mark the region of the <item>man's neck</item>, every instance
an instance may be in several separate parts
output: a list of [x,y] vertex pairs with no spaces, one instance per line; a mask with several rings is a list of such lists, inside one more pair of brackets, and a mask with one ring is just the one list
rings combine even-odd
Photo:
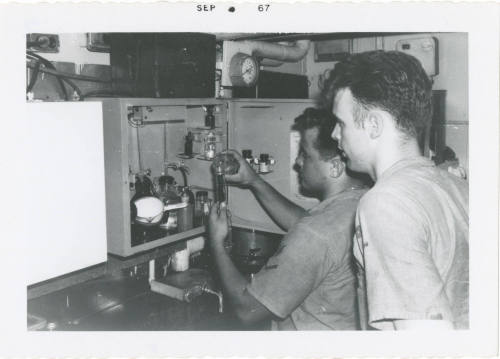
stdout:
[[422,156],[416,139],[412,139],[402,144],[398,144],[382,148],[378,156],[376,161],[374,170],[375,178],[371,178],[376,182],[386,170],[391,167],[396,163],[400,161],[408,158],[412,158]]

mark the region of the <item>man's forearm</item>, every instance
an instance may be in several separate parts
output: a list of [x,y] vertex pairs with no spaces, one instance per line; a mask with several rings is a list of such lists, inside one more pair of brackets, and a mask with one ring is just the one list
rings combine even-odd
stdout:
[[289,200],[265,181],[259,178],[251,186],[252,191],[259,202],[272,218],[282,229],[287,230],[301,218],[308,213],[301,207]]
[[237,269],[223,246],[217,245],[213,245],[211,248],[216,264],[217,269],[222,282],[224,294],[231,302],[237,316],[243,323],[249,325],[260,321],[272,317],[272,313],[253,297],[246,289],[248,281]]
[[216,245],[211,248],[219,275],[221,278],[224,293],[229,296],[235,305],[242,305],[241,296],[247,285],[248,281],[237,269],[223,246]]

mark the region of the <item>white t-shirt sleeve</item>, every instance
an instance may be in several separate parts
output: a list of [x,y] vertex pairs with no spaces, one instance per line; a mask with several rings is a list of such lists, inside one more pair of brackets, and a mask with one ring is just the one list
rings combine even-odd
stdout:
[[380,329],[392,329],[392,319],[441,319],[452,320],[451,309],[447,299],[443,282],[430,253],[427,230],[424,224],[426,220],[416,201],[400,198],[388,193],[372,193],[363,198],[358,209],[358,219],[361,229],[363,258],[366,278],[366,285],[370,326]]

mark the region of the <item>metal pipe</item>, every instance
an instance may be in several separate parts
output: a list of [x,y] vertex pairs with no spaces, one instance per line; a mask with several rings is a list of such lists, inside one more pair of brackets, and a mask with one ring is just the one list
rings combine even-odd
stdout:
[[285,62],[276,60],[268,59],[265,58],[261,60],[260,63],[261,66],[270,67],[278,67],[284,64],[284,63]]
[[297,62],[304,58],[310,47],[310,40],[299,40],[293,45],[278,44],[261,41],[243,41],[242,44],[250,48],[252,55],[259,57],[286,62]]

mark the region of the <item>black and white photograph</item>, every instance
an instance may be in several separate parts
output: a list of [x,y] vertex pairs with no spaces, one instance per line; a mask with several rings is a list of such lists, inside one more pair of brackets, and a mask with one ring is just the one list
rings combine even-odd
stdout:
[[1,4],[5,49],[13,49],[2,60],[5,135],[6,219],[3,252],[8,288],[4,293],[6,351],[1,357],[99,356],[227,357],[498,356],[498,175],[500,6],[496,4],[368,3],[184,3],[147,3]]

